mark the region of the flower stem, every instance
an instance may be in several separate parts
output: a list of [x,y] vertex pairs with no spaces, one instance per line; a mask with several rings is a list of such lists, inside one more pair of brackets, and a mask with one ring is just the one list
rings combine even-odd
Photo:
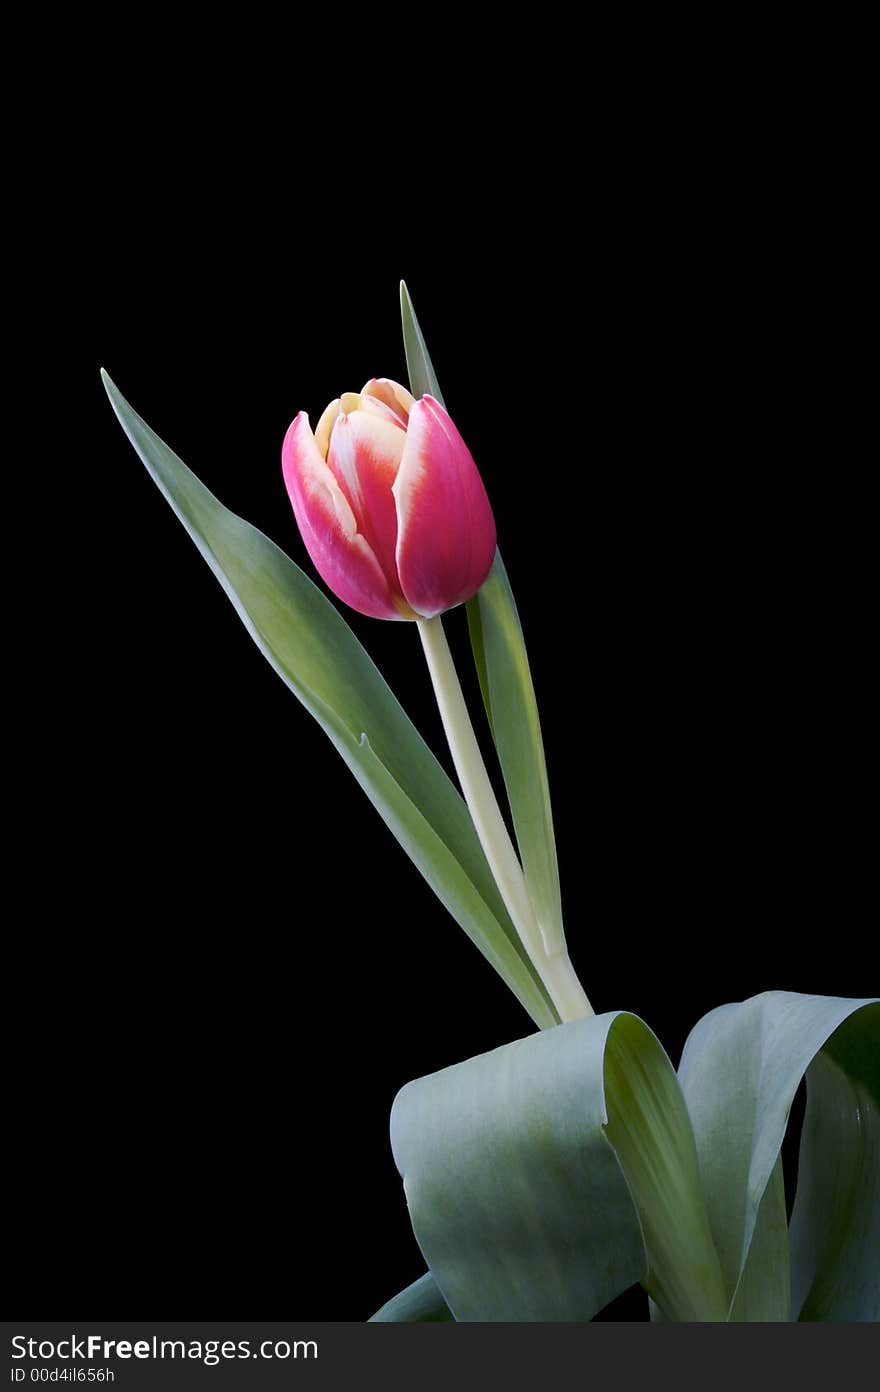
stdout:
[[520,863],[503,819],[473,729],[440,617],[418,620],[418,627],[455,769],[481,845],[512,922],[562,1021],[569,1021],[594,1013],[565,951],[547,956]]

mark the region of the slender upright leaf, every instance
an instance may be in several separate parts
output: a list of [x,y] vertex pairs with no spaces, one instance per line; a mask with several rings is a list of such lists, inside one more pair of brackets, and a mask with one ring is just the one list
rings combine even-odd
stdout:
[[492,713],[488,671],[485,652],[481,611],[477,595],[466,603],[467,618],[472,651],[479,684],[486,714],[493,740],[497,748],[497,741]]
[[405,282],[401,281],[400,288],[401,315],[406,359],[411,390],[417,398],[429,393],[444,406],[437,378]]
[[[488,579],[467,606],[469,630],[478,677],[505,782],[526,883],[548,956],[564,951],[565,945],[557,855],[544,750],[535,694],[522,629],[509,581],[499,550]],[[441,400],[438,383],[408,291],[401,283],[401,301],[404,341],[411,387],[416,396],[428,391]]]
[[381,815],[448,909],[488,959],[539,1026],[553,1025],[558,1018],[511,924],[478,841],[465,804],[342,617],[303,572],[266,536],[224,507],[131,408],[104,373],[107,394],[130,441],[220,583],[252,638],[279,675],[317,720]]
[[499,551],[488,579],[467,607],[478,612],[479,620],[469,623],[478,673],[482,664],[489,715],[511,809],[526,882],[547,952],[550,956],[565,949],[558,862],[545,757],[537,704],[523,634],[514,598]]

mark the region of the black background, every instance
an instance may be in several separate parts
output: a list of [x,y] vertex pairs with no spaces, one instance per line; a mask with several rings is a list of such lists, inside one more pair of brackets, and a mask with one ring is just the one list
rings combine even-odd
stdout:
[[[230,508],[255,522],[309,570],[280,478],[280,444],[289,420],[378,374],[404,378],[396,286],[407,277],[450,409],[484,474],[526,635],[544,728],[571,955],[597,1011],[626,1007],[648,1020],[676,1063],[689,1029],[711,1007],[770,988],[867,995],[866,829],[859,807],[866,719],[860,584],[846,526],[851,485],[809,428],[803,366],[827,348],[820,315],[831,276],[797,171],[738,159],[723,129],[673,156],[648,127],[594,139],[588,163],[483,159],[477,200],[448,155],[413,158],[387,140],[323,165],[292,144],[282,167],[256,166],[230,137],[210,155],[193,133],[175,153],[172,132],[135,134],[107,122],[86,198],[74,156],[61,159],[50,293],[32,300],[41,374],[62,408],[33,407],[33,490],[45,550],[17,574],[37,676],[16,837],[25,850],[24,893],[7,948],[12,1071],[10,1244],[18,1315],[37,1319],[90,1310],[111,1318],[362,1319],[422,1270],[387,1140],[387,1113],[402,1083],[528,1032],[528,1018],[425,886],[316,726],[267,665],[119,430],[97,377],[103,364],[136,408]],[[444,763],[448,764],[415,629],[346,616]],[[446,623],[479,714],[462,611]],[[612,1313],[642,1318],[640,1294]]]

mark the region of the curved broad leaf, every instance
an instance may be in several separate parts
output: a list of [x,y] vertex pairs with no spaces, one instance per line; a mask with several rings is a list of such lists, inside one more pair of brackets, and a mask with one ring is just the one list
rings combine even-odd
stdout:
[[[565,951],[559,871],[544,750],[537,705],[523,633],[509,580],[499,550],[487,580],[467,605],[468,624],[478,677],[509,800],[525,880],[548,957]],[[443,402],[433,367],[406,285],[401,281],[401,305],[404,340],[411,389],[417,397],[427,391]]]
[[693,1138],[674,1070],[652,1032],[633,1015],[614,1013],[577,1021],[514,1043],[407,1085],[395,1100],[391,1120],[392,1149],[403,1180],[413,1228],[437,1288],[457,1320],[589,1320],[614,1297],[639,1280],[671,1319],[721,1319],[725,1310],[721,1278],[701,1194]]
[[368,796],[451,914],[486,956],[540,1028],[556,1023],[557,1015],[513,928],[491,875],[464,802],[345,621],[306,575],[266,535],[225,508],[130,407],[105,373],[107,393],[129,440],[219,581],[252,638],[279,675],[320,724]]
[[[800,1216],[793,1229],[798,1254],[794,1296],[798,1302],[828,1283],[828,1263],[840,1265],[844,1245],[849,1263],[857,1252],[860,1274],[853,1282],[859,1292],[845,1308],[869,1308],[864,1293],[873,1280],[874,1301],[880,1276],[880,1249],[860,1235],[876,1197],[876,1118],[856,1115],[867,1091],[864,1074],[854,1074],[841,1064],[832,1037],[860,1012],[869,1017],[858,1029],[870,1029],[876,1058],[880,1042],[874,1002],[773,991],[712,1011],[696,1025],[686,1043],[678,1073],[692,1122],[712,1230],[719,1255],[731,1319],[783,1320],[790,1318],[788,1267],[779,1155],[793,1097],[804,1074],[819,1054],[815,1074],[811,1069],[812,1109],[808,1125]],[[819,1212],[835,1147],[841,1152],[837,1160],[838,1200],[831,1211]],[[817,1115],[839,1108],[837,1137],[832,1140],[825,1115],[823,1136],[817,1135]],[[817,1308],[833,1307],[839,1293],[816,1297]],[[847,1084],[829,1068],[822,1046]]]
[[801,1321],[880,1321],[880,1004],[860,1009],[839,1027],[807,1071],[807,1107],[801,1142],[797,1191],[791,1226],[793,1309]]
[[429,1272],[386,1302],[367,1322],[448,1322],[454,1319]]

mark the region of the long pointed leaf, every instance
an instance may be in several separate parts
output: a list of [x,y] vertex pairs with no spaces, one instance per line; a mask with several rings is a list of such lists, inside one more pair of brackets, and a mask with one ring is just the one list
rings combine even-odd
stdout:
[[[523,634],[509,580],[499,550],[487,581],[467,605],[469,630],[479,682],[503,774],[526,883],[548,957],[565,950],[559,873],[546,764],[536,698]],[[417,397],[427,391],[442,401],[435,372],[407,288],[401,282],[401,305],[404,342],[411,388]]]
[[559,873],[547,771],[537,703],[521,625],[506,570],[499,551],[487,580],[467,608],[478,610],[479,622],[469,621],[477,671],[483,670],[484,699],[488,692],[487,710],[504,777],[526,881],[548,956],[565,950]]
[[416,397],[420,397],[428,393],[444,405],[438,382],[412,302],[405,282],[401,281],[400,288],[401,313],[404,345],[411,390]]
[[483,633],[482,617],[477,595],[466,603],[467,618],[472,651],[484,706],[492,737],[497,749],[497,742],[492,714],[491,699]]
[[107,394],[130,441],[220,583],[252,638],[279,675],[317,720],[381,815],[454,917],[498,971],[536,1023],[544,1028],[558,1018],[511,924],[478,841],[466,805],[342,617],[303,572],[266,536],[224,507],[132,409],[104,373]]

